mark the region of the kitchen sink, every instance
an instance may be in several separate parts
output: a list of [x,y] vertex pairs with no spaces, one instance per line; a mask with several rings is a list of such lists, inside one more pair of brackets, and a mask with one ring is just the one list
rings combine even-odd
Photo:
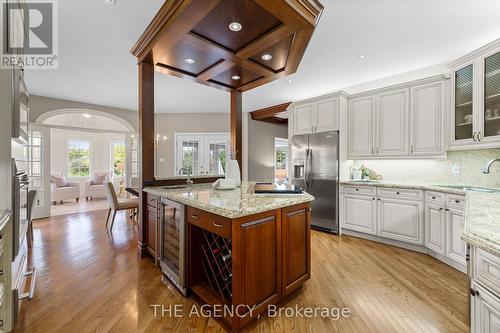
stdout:
[[436,185],[439,187],[457,189],[459,189],[467,191],[471,191],[489,193],[493,193],[500,192],[500,190],[489,188],[477,187],[473,186],[457,185]]
[[189,187],[186,185],[169,185],[167,186],[162,186],[159,188],[167,190],[179,189],[183,189]]

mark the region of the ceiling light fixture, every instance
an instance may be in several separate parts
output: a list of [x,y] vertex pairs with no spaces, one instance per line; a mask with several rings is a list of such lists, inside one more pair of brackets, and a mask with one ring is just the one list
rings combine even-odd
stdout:
[[365,54],[361,54],[357,56],[361,59],[363,59],[367,56]]
[[241,77],[237,75],[233,75],[231,78],[234,80],[239,80],[240,78]]
[[89,118],[92,116],[89,114],[83,114],[81,115],[85,118]]
[[293,80],[291,79],[287,79],[288,84],[289,83],[293,82]]
[[238,22],[234,22],[230,23],[228,27],[229,27],[230,30],[236,32],[241,30],[242,29],[242,25]]
[[193,64],[197,61],[195,59],[191,58],[185,58],[184,61],[189,64]]
[[265,54],[261,56],[261,59],[265,61],[268,61],[272,59],[272,55],[268,54]]
[[110,5],[114,5],[116,4],[116,0],[102,0],[103,2],[104,3]]

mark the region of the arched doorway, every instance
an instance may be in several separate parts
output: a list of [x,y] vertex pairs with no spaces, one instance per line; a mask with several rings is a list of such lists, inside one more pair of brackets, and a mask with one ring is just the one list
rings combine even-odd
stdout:
[[[107,205],[104,191],[99,191],[99,187],[93,187],[93,181],[101,175],[107,174],[106,179],[111,179],[118,193],[124,195],[124,187],[132,183],[132,179],[137,178],[138,174],[138,155],[135,129],[129,122],[113,114],[91,109],[58,109],[41,114],[31,126],[30,135],[32,139],[29,152],[31,171],[35,186],[39,193],[37,197],[37,205],[34,213],[36,217],[41,217],[93,210],[105,209]],[[63,185],[71,185],[73,189],[68,189],[57,181],[57,177],[63,178]],[[64,187],[65,193],[59,190],[59,186]]]

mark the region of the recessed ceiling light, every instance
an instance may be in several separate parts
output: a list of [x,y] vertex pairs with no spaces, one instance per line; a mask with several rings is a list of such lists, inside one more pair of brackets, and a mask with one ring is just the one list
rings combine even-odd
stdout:
[[358,57],[361,59],[363,59],[367,56],[364,54],[359,54]]
[[197,61],[195,59],[191,58],[185,58],[184,61],[189,64],[193,64]]
[[81,115],[85,118],[89,118],[92,116],[89,114],[83,114]]
[[293,80],[291,79],[287,79],[288,84],[289,83],[293,82]]
[[104,3],[109,5],[113,5],[116,4],[116,0],[102,0],[103,2]]
[[242,29],[242,25],[238,22],[233,22],[228,25],[230,26],[228,26],[231,31],[235,31],[236,32],[241,30]]
[[233,75],[231,78],[234,80],[239,80],[240,78],[241,77],[237,75]]
[[261,56],[262,60],[267,61],[271,60],[272,59],[272,55],[268,54],[265,54]]

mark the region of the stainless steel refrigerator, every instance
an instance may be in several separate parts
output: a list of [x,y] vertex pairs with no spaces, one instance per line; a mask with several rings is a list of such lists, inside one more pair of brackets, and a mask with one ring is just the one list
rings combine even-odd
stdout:
[[315,200],[312,203],[312,227],[329,232],[338,234],[339,230],[338,205],[339,191],[338,187],[339,155],[339,131],[332,131],[330,132],[300,135],[296,135],[292,137],[292,175],[291,180],[293,184],[301,186],[304,190],[314,196]]

